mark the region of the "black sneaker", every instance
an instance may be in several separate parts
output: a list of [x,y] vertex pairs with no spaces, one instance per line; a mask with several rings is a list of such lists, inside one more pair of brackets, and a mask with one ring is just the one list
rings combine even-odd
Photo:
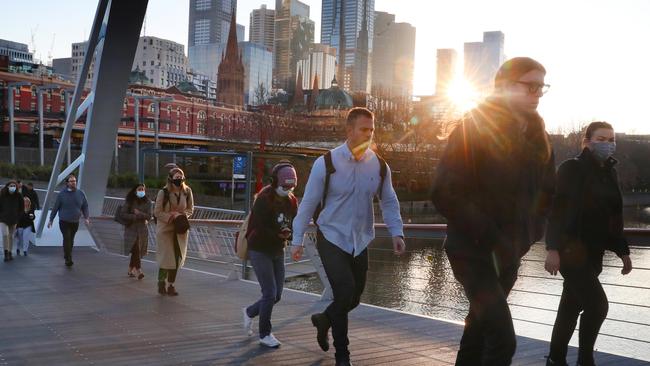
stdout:
[[18,248],[16,251],[17,256],[20,256],[20,251]]
[[352,366],[352,362],[351,364],[350,360],[339,360],[341,361],[336,361],[335,365],[338,366]]
[[551,358],[547,356],[546,366],[567,366],[569,365],[565,362],[567,361],[561,362],[555,361],[551,359]]
[[330,326],[329,318],[323,313],[312,314],[311,319],[312,325],[317,328],[317,341],[321,349],[326,353],[329,349],[329,338],[328,334]]
[[72,267],[74,263],[72,260],[66,260],[65,262],[65,266],[68,267]]

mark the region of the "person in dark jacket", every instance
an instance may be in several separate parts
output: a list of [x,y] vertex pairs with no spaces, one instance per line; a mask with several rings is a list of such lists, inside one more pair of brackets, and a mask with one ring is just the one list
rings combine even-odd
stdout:
[[252,209],[246,236],[248,243],[248,255],[261,288],[262,296],[257,302],[243,309],[244,327],[248,335],[252,335],[252,318],[259,316],[259,344],[269,347],[279,347],[281,344],[271,332],[271,315],[275,303],[279,302],[282,293],[285,276],[284,259],[284,250],[292,233],[292,222],[297,212],[297,199],[292,193],[297,184],[297,176],[295,168],[289,162],[281,162],[272,169],[272,183],[261,190],[256,199]]
[[146,188],[144,184],[140,183],[131,189],[126,196],[125,204],[122,215],[129,224],[125,225],[124,230],[124,245],[131,254],[128,273],[128,277],[136,277],[143,280],[144,275],[141,269],[141,258],[147,254],[148,248],[148,221],[151,217],[151,202],[146,196]]
[[500,68],[495,78],[495,93],[464,117],[449,137],[447,148],[438,166],[432,194],[432,201],[439,212],[448,219],[448,228],[445,249],[455,277],[463,286],[470,305],[455,365],[509,365],[516,349],[516,340],[507,297],[516,280],[521,258],[529,249],[531,244],[542,238],[554,188],[554,159],[543,120],[537,112],[537,106],[547,87],[544,81],[546,71],[541,64],[531,58],[515,58],[505,62]]
[[21,249],[22,249],[24,256],[27,256],[30,242],[34,243],[34,236],[35,230],[34,223],[35,215],[34,210],[28,197],[24,197],[24,208],[18,221],[15,235],[16,243],[16,252],[19,257]]
[[36,191],[34,190],[33,183],[30,182],[25,185],[22,186],[22,195],[25,197],[29,198],[31,203],[31,207],[35,210],[40,210],[40,204],[38,195]]
[[57,197],[48,222],[48,228],[51,228],[54,218],[59,214],[59,227],[62,234],[65,265],[70,268],[74,263],[72,260],[72,249],[74,245],[74,239],[79,227],[79,220],[83,214],[85,221],[85,225],[90,225],[88,205],[87,199],[85,193],[81,190],[77,189],[77,180],[75,175],[71,174],[66,179],[66,188],[60,191]]
[[580,315],[578,365],[585,366],[594,365],[593,351],[598,332],[608,312],[608,301],[598,277],[601,272],[604,250],[612,250],[623,262],[622,274],[627,275],[632,269],[629,247],[623,233],[622,198],[615,167],[617,161],[612,157],[616,147],[613,127],[607,122],[593,122],[587,127],[583,143],[583,151],[578,157],[563,162],[558,169],[556,195],[554,199],[546,239],[547,256],[544,268],[553,275],[560,272],[564,278],[562,294],[553,331],[547,365],[565,365],[568,345]]
[[24,205],[23,198],[17,188],[18,186],[16,181],[12,180],[7,182],[0,192],[0,234],[1,232],[4,248],[4,260],[5,262],[13,260],[12,252],[13,248],[13,242],[16,226],[20,217],[22,214]]

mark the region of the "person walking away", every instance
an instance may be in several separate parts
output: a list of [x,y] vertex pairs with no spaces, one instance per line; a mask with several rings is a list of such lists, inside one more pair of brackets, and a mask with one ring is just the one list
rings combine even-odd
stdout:
[[72,260],[72,251],[74,244],[74,240],[79,227],[79,219],[83,216],[85,220],[85,224],[89,226],[90,222],[87,199],[85,193],[81,190],[77,189],[77,180],[75,175],[71,174],[66,179],[66,187],[58,194],[48,222],[48,228],[51,228],[55,217],[59,214],[59,228],[63,237],[63,245],[65,265],[70,268],[74,263]]
[[319,213],[315,222],[318,228],[316,245],[333,292],[333,302],[321,313],[313,314],[311,320],[317,331],[317,341],[323,352],[329,349],[328,333],[331,326],[334,341],[336,366],[351,366],[348,333],[348,313],[359,305],[365,286],[368,267],[368,245],[375,237],[373,199],[378,196],[384,220],[391,235],[395,254],[400,255],[405,251],[403,228],[398,199],[392,185],[390,167],[370,148],[375,126],[373,113],[365,108],[353,108],[348,113],[346,123],[346,142],[317,159],[312,168],[298,212],[293,224],[292,257],[297,260],[303,253],[303,238],[310,220],[315,213]]
[[623,203],[616,170],[617,159],[612,158],[616,148],[614,129],[611,124],[604,122],[593,122],[587,128],[582,143],[583,149],[580,155],[561,164],[557,176],[557,192],[554,198],[546,239],[547,256],[544,269],[555,276],[559,271],[564,279],[562,293],[552,334],[547,365],[567,365],[566,358],[569,342],[575,330],[578,318],[580,317],[578,358],[577,366],[594,366],[594,345],[601,326],[608,313],[608,300],[598,277],[602,270],[604,251],[610,250],[620,257],[623,263],[622,274],[627,275],[632,269],[629,246],[623,232]]
[[141,259],[148,253],[148,222],[151,218],[151,202],[146,195],[146,187],[142,182],[133,187],[127,194],[123,210],[122,216],[129,224],[124,226],[124,244],[131,254],[128,272],[128,277],[136,277],[140,280],[144,278],[144,274],[141,269]]
[[18,221],[23,212],[24,204],[22,196],[18,191],[16,181],[10,180],[0,191],[0,233],[2,237],[4,249],[4,261],[7,262],[13,260],[13,256],[12,254],[15,231]]
[[194,208],[192,190],[185,182],[186,178],[184,172],[179,168],[172,168],[168,174],[166,186],[158,192],[154,209],[154,215],[157,221],[156,228],[156,258],[159,265],[158,282],[158,293],[162,295],[177,296],[178,294],[174,286],[178,271],[184,264],[186,257],[189,233],[186,229],[184,233],[177,233],[176,220],[187,221],[192,214]]
[[18,221],[15,235],[16,243],[16,252],[19,257],[21,249],[24,256],[28,256],[29,243],[34,243],[34,236],[35,230],[34,223],[35,215],[34,210],[28,197],[23,197],[24,203],[24,208]]
[[261,289],[262,297],[250,306],[243,308],[244,327],[248,335],[252,335],[252,322],[254,318],[259,316],[259,341],[261,345],[274,348],[282,345],[272,332],[271,317],[274,305],[280,301],[285,278],[284,253],[287,241],[291,239],[292,227],[292,222],[297,212],[297,200],[293,193],[297,183],[297,176],[295,168],[288,162],[280,162],[272,169],[271,178],[271,184],[262,189],[255,200],[250,218],[246,237],[248,241],[248,255]]
[[530,58],[518,57],[505,62],[496,73],[494,94],[465,115],[450,135],[446,149],[437,168],[431,199],[436,208],[448,221],[447,236],[444,246],[455,277],[463,287],[469,303],[469,309],[455,364],[497,366],[510,365],[516,350],[516,338],[507,298],[516,281],[521,259],[528,251],[531,245],[542,238],[554,190],[555,167],[553,154],[542,118],[537,111],[538,103],[548,87],[544,80],[546,71],[540,63]]

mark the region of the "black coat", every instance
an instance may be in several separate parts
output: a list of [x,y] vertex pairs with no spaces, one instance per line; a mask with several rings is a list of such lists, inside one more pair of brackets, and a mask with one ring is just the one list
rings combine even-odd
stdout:
[[287,197],[281,197],[276,194],[275,189],[271,186],[266,186],[258,195],[252,208],[247,231],[248,249],[265,253],[269,255],[281,255],[285,246],[285,240],[278,237],[283,227],[292,229],[292,223],[297,213],[297,198],[292,194]]
[[31,207],[35,210],[40,210],[40,204],[38,195],[36,191],[32,189],[27,188],[27,186],[23,186],[22,191],[23,196],[29,198],[31,202]]
[[17,228],[31,228],[32,232],[35,232],[34,222],[35,216],[34,212],[34,208],[30,208],[29,212],[24,212],[24,209],[20,216],[17,224]]
[[16,191],[15,193],[11,194],[7,192],[0,194],[0,222],[4,223],[10,226],[17,224],[19,219],[24,211],[24,201],[22,195]]
[[560,251],[561,267],[581,267],[588,263],[599,271],[602,267],[603,250],[611,250],[619,256],[629,255],[629,247],[623,231],[622,198],[615,166],[617,161],[610,157],[603,166],[598,163],[589,149],[585,148],[578,157],[563,162],[558,170],[557,181],[557,192],[553,202],[553,206],[546,238],[547,249]]
[[527,128],[523,129],[503,102],[495,99],[484,103],[466,115],[450,136],[447,147],[438,165],[432,195],[432,201],[438,211],[448,219],[446,248],[457,250],[476,250],[480,248],[485,253],[495,252],[504,265],[515,263],[529,250],[531,244],[539,240],[543,235],[553,193],[555,175],[554,158],[549,145],[543,122],[538,115],[530,116]]

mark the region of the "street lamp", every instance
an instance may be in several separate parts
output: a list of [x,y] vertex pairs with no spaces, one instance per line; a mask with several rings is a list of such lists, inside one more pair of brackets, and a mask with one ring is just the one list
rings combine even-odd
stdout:
[[7,87],[8,93],[8,110],[10,126],[9,138],[10,140],[10,147],[11,163],[15,165],[15,135],[14,106],[14,88],[19,87],[32,85],[27,82],[14,82],[12,83],[8,83]]
[[37,87],[38,103],[39,130],[39,143],[40,163],[41,167],[45,165],[44,158],[44,126],[43,95],[43,91],[48,90],[60,89],[60,86],[53,84],[46,85]]
[[[136,165],[136,171],[140,172],[140,135],[139,112],[139,100],[151,100],[156,110],[154,121],[154,145],[155,149],[159,149],[159,127],[158,123],[159,117],[159,103],[163,101],[173,101],[173,97],[157,97],[153,96],[128,93],[127,95],[134,98],[134,112],[135,134]],[[155,167],[156,177],[159,173],[159,163],[158,154],[156,154],[156,162]]]

